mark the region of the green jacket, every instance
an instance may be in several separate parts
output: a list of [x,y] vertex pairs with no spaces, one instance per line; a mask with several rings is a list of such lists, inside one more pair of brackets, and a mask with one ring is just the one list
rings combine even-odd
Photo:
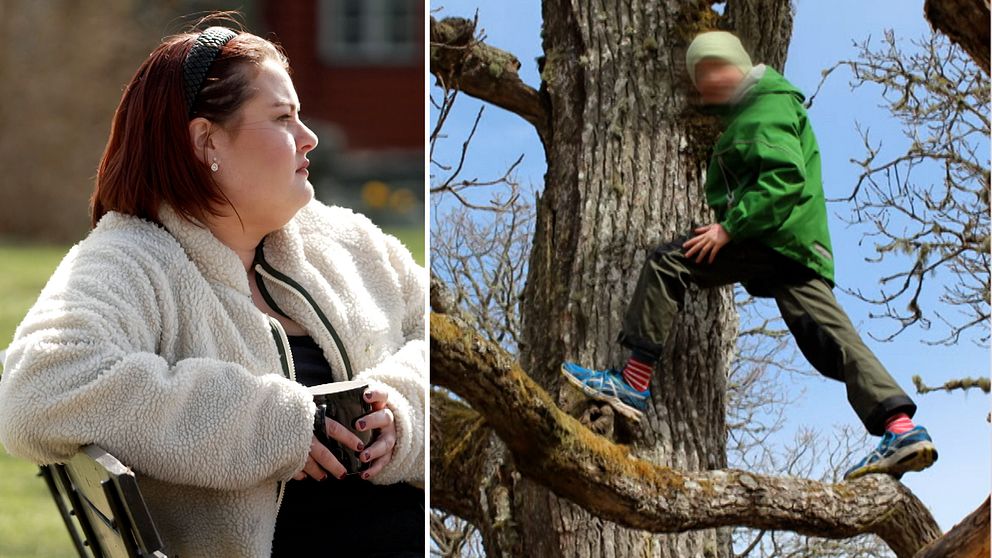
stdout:
[[723,117],[726,128],[716,142],[708,169],[705,190],[708,203],[734,242],[749,239],[761,242],[818,273],[834,286],[834,267],[822,184],[820,154],[815,136],[803,105],[804,95],[773,68],[766,67],[765,73],[739,102],[710,109]]

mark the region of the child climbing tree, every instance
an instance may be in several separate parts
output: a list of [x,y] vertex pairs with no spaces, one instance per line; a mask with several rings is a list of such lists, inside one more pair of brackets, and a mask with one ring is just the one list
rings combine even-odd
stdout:
[[480,529],[488,556],[586,556],[608,547],[615,555],[730,556],[729,535],[716,527],[743,525],[839,538],[870,532],[879,534],[899,556],[909,556],[941,533],[923,505],[889,475],[868,475],[839,487],[801,479],[777,478],[726,470],[724,399],[726,373],[736,328],[730,289],[687,290],[686,303],[665,347],[665,373],[652,379],[655,393],[642,423],[615,416],[610,406],[590,402],[568,405],[565,381],[559,372],[562,357],[587,362],[617,362],[626,356],[614,341],[638,277],[630,269],[662,240],[712,220],[704,200],[703,177],[718,127],[696,108],[684,62],[686,48],[699,31],[716,28],[734,31],[755,59],[781,71],[791,32],[790,2],[777,0],[730,0],[719,14],[706,3],[663,1],[619,9],[599,3],[544,2],[542,80],[537,90],[521,82],[513,56],[475,40],[473,22],[452,18],[431,22],[431,71],[445,87],[472,95],[518,114],[532,125],[543,143],[548,170],[536,209],[535,230],[521,310],[520,359],[516,362],[459,316],[440,281],[432,283],[432,381],[458,397],[432,396],[432,503],[472,521]]

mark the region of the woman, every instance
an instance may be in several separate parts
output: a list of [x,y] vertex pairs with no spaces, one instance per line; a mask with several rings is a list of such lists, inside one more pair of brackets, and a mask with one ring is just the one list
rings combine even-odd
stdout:
[[[125,89],[99,169],[92,204],[93,231],[69,251],[15,333],[0,386],[0,440],[10,453],[41,464],[68,460],[83,444],[98,443],[138,472],[143,493],[169,552],[184,556],[269,556],[277,530],[276,553],[296,556],[319,548],[336,555],[423,555],[423,486],[426,347],[424,336],[425,273],[396,239],[383,233],[364,216],[314,200],[305,159],[318,138],[299,120],[299,103],[282,49],[252,34],[214,27],[170,37],[151,53]],[[361,477],[341,480],[344,468],[314,436],[315,406],[305,384],[361,379],[374,411],[357,422],[360,429],[379,431],[367,449],[344,426],[327,420],[326,433],[371,463]]]

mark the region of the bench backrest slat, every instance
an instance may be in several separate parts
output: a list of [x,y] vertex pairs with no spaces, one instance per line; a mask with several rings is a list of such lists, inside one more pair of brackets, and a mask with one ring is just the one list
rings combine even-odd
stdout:
[[[56,464],[41,467],[47,480],[51,477],[54,481],[49,483],[74,541],[85,539],[86,552],[76,543],[81,556],[105,556],[109,558],[150,556],[166,558],[162,543],[139,489],[134,473],[113,456],[98,446],[89,445],[64,464]],[[81,537],[72,519],[61,506],[67,503],[82,530]]]

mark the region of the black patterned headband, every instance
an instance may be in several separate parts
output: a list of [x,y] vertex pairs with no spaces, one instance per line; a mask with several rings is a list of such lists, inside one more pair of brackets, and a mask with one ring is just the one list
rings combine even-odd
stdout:
[[194,101],[202,86],[211,65],[218,55],[225,44],[237,35],[234,31],[224,27],[215,26],[208,28],[200,33],[187,55],[183,65],[184,87],[186,104],[191,117]]

